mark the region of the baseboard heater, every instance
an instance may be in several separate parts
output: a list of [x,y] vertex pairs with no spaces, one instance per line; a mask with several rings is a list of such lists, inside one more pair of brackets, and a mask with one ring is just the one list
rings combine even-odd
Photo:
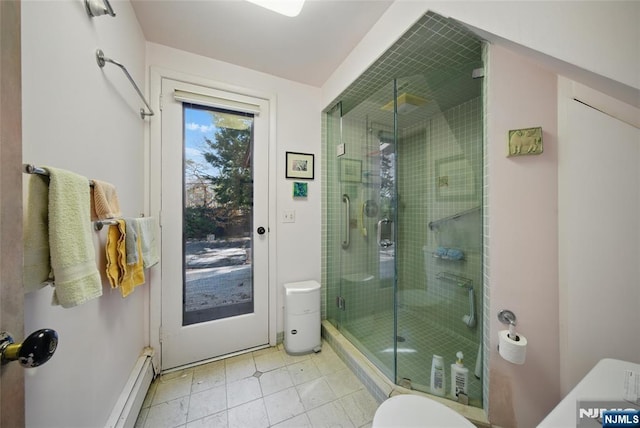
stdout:
[[153,348],[146,347],[137,361],[126,384],[122,391],[104,428],[130,428],[134,427],[136,421],[146,395],[155,374],[152,359],[154,352]]

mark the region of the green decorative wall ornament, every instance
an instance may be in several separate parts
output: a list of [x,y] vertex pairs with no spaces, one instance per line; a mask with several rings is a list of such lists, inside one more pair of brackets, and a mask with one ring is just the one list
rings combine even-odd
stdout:
[[304,182],[294,182],[293,185],[293,197],[296,198],[306,198],[308,195],[308,184]]
[[543,152],[542,127],[536,127],[534,128],[530,128],[514,130],[509,131],[508,151],[508,156],[537,155]]

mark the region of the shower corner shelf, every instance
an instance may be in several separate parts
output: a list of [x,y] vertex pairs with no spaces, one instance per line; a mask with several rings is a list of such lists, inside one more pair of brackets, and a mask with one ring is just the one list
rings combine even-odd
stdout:
[[434,252],[432,253],[432,257],[437,259],[449,261],[454,262],[461,262],[465,261],[465,258],[464,257],[460,258],[453,258],[445,256],[440,255]]
[[459,275],[448,272],[439,272],[435,277],[439,279],[447,282],[454,283],[460,287],[469,288],[473,287],[473,280]]

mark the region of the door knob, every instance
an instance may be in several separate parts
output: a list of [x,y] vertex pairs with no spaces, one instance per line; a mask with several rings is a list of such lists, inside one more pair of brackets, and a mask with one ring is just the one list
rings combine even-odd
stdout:
[[6,332],[0,332],[0,358],[3,365],[10,361],[18,360],[21,365],[26,368],[30,368],[39,366],[47,362],[53,355],[57,347],[58,341],[58,335],[54,330],[48,329],[43,329],[35,331],[31,334],[21,343],[16,344],[10,334]]
[[264,227],[263,228],[262,226],[257,228],[257,232],[259,235],[263,235],[266,231]]

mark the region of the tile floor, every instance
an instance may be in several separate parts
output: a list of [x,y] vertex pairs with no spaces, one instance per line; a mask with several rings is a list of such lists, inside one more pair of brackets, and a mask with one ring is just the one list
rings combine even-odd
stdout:
[[317,354],[289,356],[281,345],[162,375],[152,383],[136,423],[136,428],[182,428],[227,427],[231,428],[296,427],[370,427],[378,403],[327,343],[323,342],[322,351]]

